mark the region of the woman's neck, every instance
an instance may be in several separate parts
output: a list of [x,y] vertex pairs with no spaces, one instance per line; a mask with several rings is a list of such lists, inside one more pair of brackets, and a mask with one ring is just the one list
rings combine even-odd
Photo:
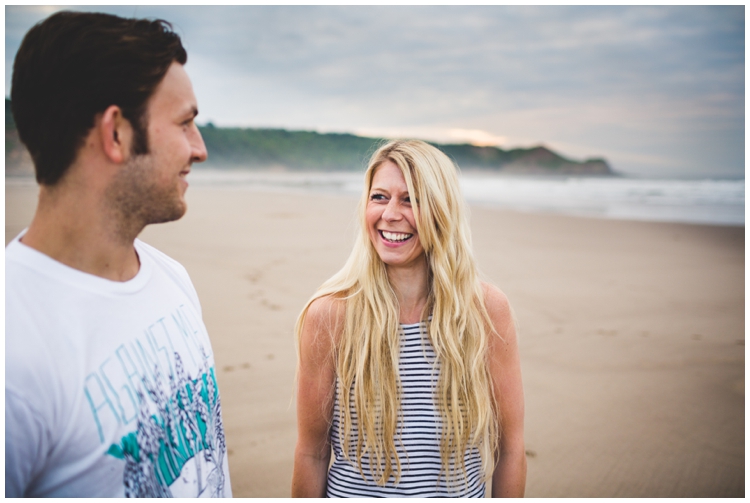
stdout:
[[429,294],[429,273],[426,258],[424,260],[412,265],[408,267],[397,267],[387,266],[389,280],[398,300],[400,309],[399,318],[399,322],[403,324],[409,324],[421,321],[422,316]]

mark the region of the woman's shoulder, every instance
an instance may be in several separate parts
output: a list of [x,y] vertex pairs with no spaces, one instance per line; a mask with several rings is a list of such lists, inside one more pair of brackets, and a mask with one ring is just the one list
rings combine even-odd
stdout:
[[500,314],[509,313],[510,311],[510,303],[505,293],[493,284],[487,282],[481,281],[482,289],[484,296],[485,308],[490,312],[495,311]]
[[308,307],[306,316],[321,321],[335,321],[341,319],[345,315],[346,302],[343,298],[332,295],[324,295],[313,300]]
[[515,330],[511,328],[515,325],[513,313],[508,298],[504,292],[496,286],[483,281],[481,283],[484,296],[485,307],[492,323],[494,329],[503,339],[507,335],[511,334],[515,336]]
[[314,331],[325,331],[333,334],[337,334],[343,326],[345,316],[346,302],[343,298],[333,295],[324,295],[313,300],[308,307],[305,316],[305,325],[309,324]]
[[304,313],[301,329],[298,335],[301,352],[320,361],[328,361],[331,352],[337,344],[344,325],[345,300],[327,295],[314,299],[308,306]]

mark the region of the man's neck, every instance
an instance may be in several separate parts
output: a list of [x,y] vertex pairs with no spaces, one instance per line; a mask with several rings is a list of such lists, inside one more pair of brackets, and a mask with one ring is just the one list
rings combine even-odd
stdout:
[[126,234],[122,232],[125,227],[94,192],[86,190],[78,190],[74,187],[50,187],[41,186],[36,214],[28,230],[21,240],[26,245],[66,265],[84,272],[115,281],[126,281],[133,278],[139,272],[140,264],[133,243],[141,229],[132,229]]

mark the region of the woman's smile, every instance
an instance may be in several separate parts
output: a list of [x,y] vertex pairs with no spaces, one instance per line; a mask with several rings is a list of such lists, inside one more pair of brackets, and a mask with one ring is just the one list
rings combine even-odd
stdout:
[[424,267],[422,259],[424,252],[417,232],[415,216],[407,184],[399,167],[391,161],[387,161],[376,168],[373,176],[366,209],[366,223],[371,242],[381,260],[387,265],[396,267],[411,266],[418,263]]
[[403,244],[415,235],[410,233],[392,232],[384,230],[378,230],[382,238],[386,243],[388,245],[398,246]]

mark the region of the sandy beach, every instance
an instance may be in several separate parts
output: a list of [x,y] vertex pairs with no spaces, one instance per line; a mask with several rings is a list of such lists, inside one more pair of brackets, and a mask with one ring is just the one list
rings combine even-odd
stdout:
[[[662,497],[745,496],[744,228],[603,220],[512,212],[473,206],[471,218],[476,256],[483,276],[506,292],[517,314],[526,402],[527,497]],[[188,192],[189,213],[180,221],[148,227],[140,237],[181,262],[188,269],[202,302],[204,318],[213,342],[225,423],[233,492],[238,497],[289,497],[296,430],[293,391],[296,358],[292,331],[299,311],[314,290],[343,264],[350,250],[355,230],[356,198],[347,196],[261,192],[243,188],[191,186]],[[6,243],[31,221],[38,189],[32,184],[6,183]]]

